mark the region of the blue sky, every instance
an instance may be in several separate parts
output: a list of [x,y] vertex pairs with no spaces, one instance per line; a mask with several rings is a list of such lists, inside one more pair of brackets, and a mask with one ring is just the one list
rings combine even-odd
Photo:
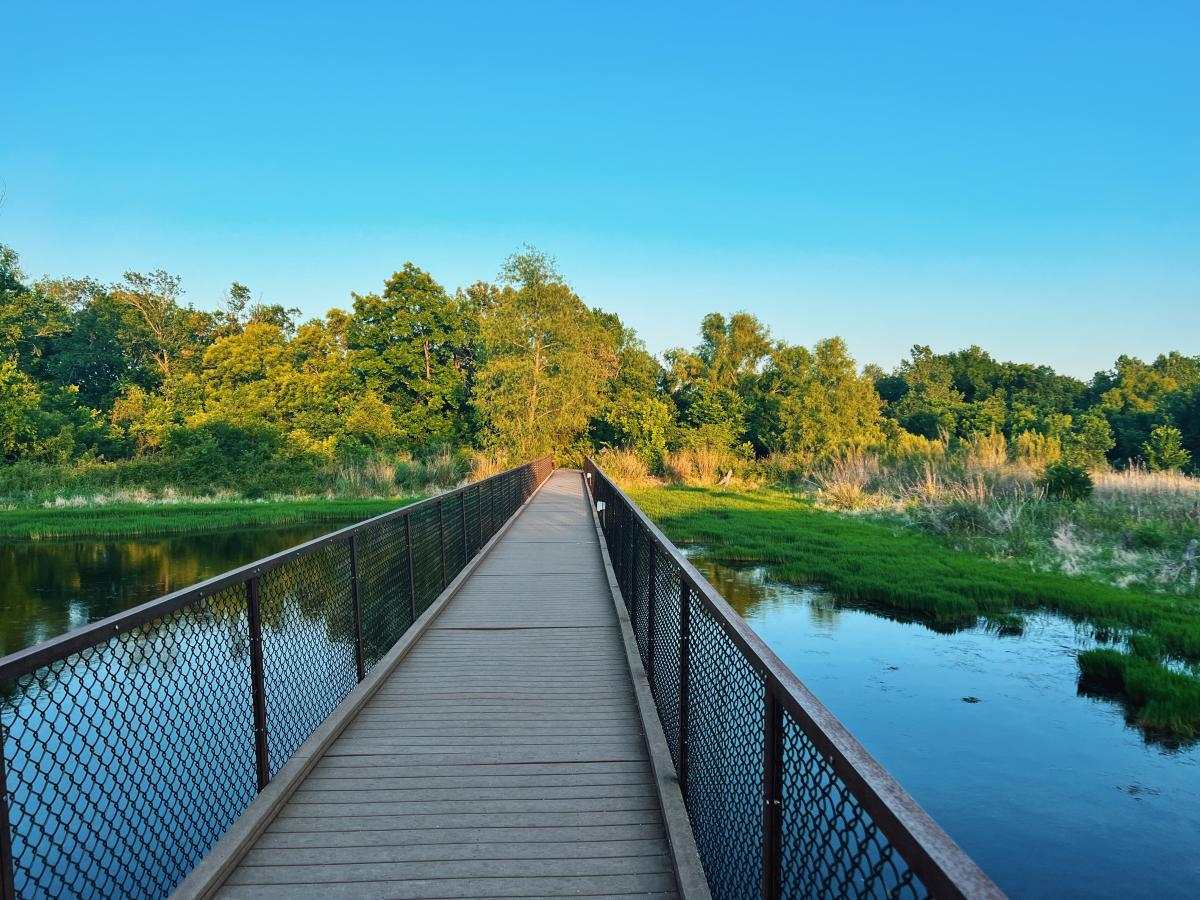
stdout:
[[16,247],[32,275],[90,274],[111,281],[127,269],[165,268],[182,276],[189,301],[211,308],[234,278],[263,298],[317,314],[376,286],[409,259],[451,287],[495,276],[502,258],[526,241],[556,255],[564,274],[589,303],[617,312],[656,350],[692,342],[704,312],[749,309],[794,343],[840,333],[858,359],[891,366],[917,341],[944,351],[977,342],[1001,358],[1043,362],[1085,377],[1120,354],[1200,353],[1200,5],[1193,3],[868,3],[749,5],[527,3],[383,4],[10,4],[3,16],[0,241]]

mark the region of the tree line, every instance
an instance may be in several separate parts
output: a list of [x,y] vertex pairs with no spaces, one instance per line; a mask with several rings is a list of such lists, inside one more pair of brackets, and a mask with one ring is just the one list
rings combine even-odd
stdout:
[[765,324],[746,312],[703,316],[697,345],[654,356],[617,315],[586,305],[543,252],[527,246],[504,262],[497,278],[450,292],[425,271],[408,262],[375,293],[352,294],[349,306],[302,322],[298,310],[255,301],[246,285],[233,283],[219,310],[205,311],[185,302],[179,278],[165,271],[129,272],[114,285],[87,278],[27,278],[13,249],[0,245],[0,457],[8,465],[70,467],[184,461],[180,474],[220,469],[232,478],[257,465],[285,474],[388,455],[427,455],[434,448],[474,448],[514,462],[548,452],[569,463],[600,447],[621,448],[658,470],[673,451],[710,450],[745,460],[773,456],[803,467],[866,450],[900,456],[985,435],[1003,435],[1017,452],[1042,460],[1065,458],[1087,466],[1143,461],[1156,468],[1182,468],[1200,457],[1200,357],[1167,352],[1148,363],[1126,355],[1085,382],[1046,366],[998,361],[977,346],[944,354],[919,345],[892,371],[857,364],[837,336],[802,347],[774,338]]

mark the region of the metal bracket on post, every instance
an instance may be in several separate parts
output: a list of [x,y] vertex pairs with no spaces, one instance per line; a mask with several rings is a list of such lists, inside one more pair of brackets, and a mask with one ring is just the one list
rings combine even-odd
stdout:
[[358,559],[356,534],[350,534],[349,545],[351,576],[350,582],[354,629],[354,637],[355,657],[357,678],[359,682],[363,681],[366,673],[365,666],[365,653],[360,590],[358,574]]
[[261,792],[269,783],[270,777],[269,751],[262,630],[260,590],[260,577],[256,573],[247,583],[247,603],[250,644],[251,679],[254,731],[254,742],[257,790]]

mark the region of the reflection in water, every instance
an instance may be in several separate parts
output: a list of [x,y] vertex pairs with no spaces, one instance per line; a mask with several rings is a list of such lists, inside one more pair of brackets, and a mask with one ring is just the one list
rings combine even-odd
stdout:
[[[244,584],[236,584],[4,687],[4,753],[8,772],[16,883],[19,896],[165,896],[255,795],[249,640]],[[158,595],[291,546],[335,527],[327,524],[316,528],[224,533],[139,541],[38,543],[3,547],[3,585],[14,602],[5,606],[4,636],[16,645],[103,617]],[[262,609],[270,762],[272,773],[356,682],[350,624],[348,550],[341,542],[290,562],[262,576]]]
[[841,603],[822,589],[774,582],[764,567],[719,565],[703,558],[703,549],[689,548],[691,561],[789,666],[989,874],[1013,897],[1102,896],[1192,897],[1200,870],[1197,841],[1200,830],[1200,746],[1170,747],[1146,743],[1139,732],[1127,727],[1118,704],[1078,696],[1076,654],[1095,643],[1090,629],[1042,612],[1025,617],[1022,637],[1004,637],[983,621],[946,634],[879,609]]
[[8,654],[212,576],[337,529],[338,524],[325,522],[313,526],[215,532],[147,538],[0,543],[0,655]]

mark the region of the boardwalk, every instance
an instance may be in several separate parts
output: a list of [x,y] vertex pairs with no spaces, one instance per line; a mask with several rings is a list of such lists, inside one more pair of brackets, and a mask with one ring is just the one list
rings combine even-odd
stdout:
[[428,631],[320,760],[215,895],[224,898],[461,898],[561,896],[675,896],[676,882],[632,684],[594,527],[577,472],[560,471],[542,488]]

